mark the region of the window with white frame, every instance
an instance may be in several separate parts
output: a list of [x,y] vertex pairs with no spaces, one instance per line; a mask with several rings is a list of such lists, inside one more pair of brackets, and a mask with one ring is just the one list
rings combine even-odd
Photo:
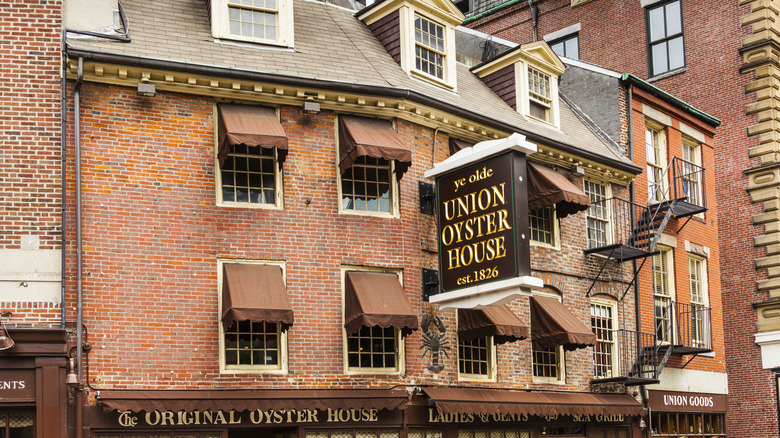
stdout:
[[702,148],[699,142],[687,136],[682,136],[682,155],[683,161],[681,178],[683,194],[689,203],[700,206],[704,206],[702,188],[703,169],[702,166]]
[[557,246],[557,221],[554,207],[547,207],[529,212],[529,221],[530,235],[532,243],[537,243],[552,246]]
[[415,55],[415,69],[418,71],[441,80],[444,80],[446,50],[445,52],[445,27],[425,17],[415,14],[414,21]]
[[281,199],[281,174],[278,163],[278,152],[276,148],[269,149],[258,146],[251,146],[244,144],[230,145],[227,156],[220,169],[221,204],[248,205],[263,205],[278,206]]
[[[532,346],[532,371],[533,381],[537,383],[563,383],[565,380],[565,355],[563,346],[537,349]],[[547,290],[543,293],[539,293],[539,295],[561,301],[561,296],[554,292]]]
[[564,354],[561,346],[542,349],[532,349],[532,364],[534,380],[538,382],[556,382],[563,381],[563,370],[562,361]]
[[[287,331],[282,321],[254,320],[247,319],[226,321],[219,325],[221,358],[220,365],[221,371],[227,372],[287,373]],[[282,273],[280,282],[284,282],[285,266],[283,262],[269,261],[250,261],[222,260],[218,262],[219,272],[218,278],[220,291],[219,305],[221,309],[226,305],[224,290],[227,280],[224,268],[226,264],[264,269],[267,265],[273,267]],[[266,285],[253,283],[259,290],[264,289]],[[238,282],[244,282],[240,277]]]
[[615,333],[616,323],[616,306],[614,302],[600,301],[593,300],[590,305],[591,323],[591,327],[597,338],[596,344],[594,348],[594,376],[599,379],[610,378],[614,377],[615,363],[618,354],[617,349]]
[[646,125],[646,154],[647,168],[648,190],[648,201],[653,202],[661,202],[666,200],[667,184],[666,180],[667,154],[667,149],[666,132],[663,126],[647,120]]
[[685,60],[681,0],[675,0],[647,8],[646,13],[648,53],[650,76],[654,76],[685,67]]
[[550,42],[549,45],[552,50],[559,56],[577,60],[579,59],[579,38],[578,33],[574,33]]
[[708,331],[709,325],[707,274],[706,259],[690,254],[688,255],[689,275],[690,301],[691,307],[691,338],[693,346],[705,348],[709,347],[709,335]]
[[211,6],[212,30],[215,37],[219,38],[240,40],[270,44],[291,46],[293,33],[292,24],[292,2],[288,0],[211,0]]
[[551,122],[552,97],[551,86],[551,76],[529,66],[528,71],[529,107],[529,115],[537,119],[547,122]]
[[674,299],[672,262],[673,252],[670,248],[659,248],[659,252],[652,256],[651,264],[654,301],[654,317],[656,340],[660,343],[672,343],[674,335],[673,318],[672,311],[673,313],[672,303]]
[[[411,163],[411,151],[400,138],[395,130],[393,123],[389,120],[360,117],[348,115],[341,115],[338,122],[339,156],[339,194],[341,201],[339,207],[341,213],[362,214],[397,217],[399,213],[398,200],[398,181]],[[371,151],[369,156],[366,148]]]
[[395,196],[395,183],[393,167],[395,162],[381,158],[375,158],[366,156],[356,157],[354,164],[341,175],[341,209],[350,211],[393,214],[394,210]]
[[609,189],[608,185],[599,183],[586,179],[584,182],[584,190],[590,200],[591,204],[588,208],[586,216],[587,224],[588,248],[598,248],[608,245],[610,241],[609,210],[608,205]]
[[[363,325],[353,332],[343,331],[345,367],[346,372],[352,374],[396,374],[401,373],[405,370],[404,357],[404,340],[400,327],[383,327],[376,325],[371,326]],[[354,271],[363,272],[393,273],[396,281],[401,281],[401,272],[393,270],[363,267],[354,267],[342,266],[342,286],[346,304],[348,291],[346,286],[348,272]],[[345,317],[347,311],[345,307]]]
[[458,337],[458,370],[460,378],[469,379],[492,379],[493,377],[496,350],[492,335],[465,341]]

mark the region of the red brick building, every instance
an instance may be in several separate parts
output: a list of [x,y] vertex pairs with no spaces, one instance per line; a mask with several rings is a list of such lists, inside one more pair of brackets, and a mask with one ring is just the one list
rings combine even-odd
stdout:
[[[730,256],[720,258],[720,271],[729,390],[728,436],[777,437],[777,392],[773,368],[779,366],[777,348],[777,324],[771,309],[775,309],[774,234],[774,156],[776,132],[769,103],[775,94],[768,79],[776,65],[768,48],[776,38],[769,29],[777,14],[774,3],[719,1],[700,3],[681,1],[645,1],[639,2],[546,0],[531,2],[489,2],[459,3],[461,10],[467,11],[466,25],[511,41],[522,42],[544,39],[561,55],[591,63],[641,78],[695,107],[722,120],[714,144],[714,162],[718,177],[712,181],[717,189],[718,225],[720,232],[719,252]],[[711,280],[716,266],[707,263]],[[675,146],[670,142],[669,157]],[[702,359],[695,359],[686,369]]]
[[[53,225],[65,225],[65,296],[47,300],[66,311],[49,315],[45,329],[33,325],[16,291],[0,300],[12,345],[0,351],[2,381],[26,382],[0,394],[0,412],[6,436],[138,436],[482,437],[640,437],[650,418],[631,382],[659,369],[658,350],[648,359],[630,341],[643,325],[637,318],[632,266],[584,253],[610,242],[612,229],[632,229],[634,222],[606,212],[605,204],[631,201],[631,185],[645,169],[631,161],[627,142],[611,140],[578,106],[558,96],[558,79],[566,67],[544,42],[522,45],[471,70],[455,62],[455,28],[464,17],[446,1],[385,1],[356,12],[342,6],[310,1],[253,2],[170,0],[69,3],[65,15],[65,116],[61,118],[56,101],[20,118],[19,125],[52,123],[50,157],[66,149],[65,190],[39,213],[58,214],[55,202],[67,202],[66,215]],[[448,199],[433,200],[431,186],[464,169],[476,180],[492,182],[486,192],[475,190],[452,202],[466,218],[444,227]],[[447,286],[449,250],[439,244],[463,240],[457,261],[470,267],[476,259],[507,258],[515,274],[505,277],[504,265],[486,265],[457,277],[470,287]],[[691,109],[646,95],[646,105],[669,111],[677,130],[683,122],[711,145],[712,131]],[[471,310],[444,296],[449,293],[495,294],[497,288],[507,302]],[[24,154],[38,145],[25,138],[9,142],[15,158],[50,171],[51,164]],[[630,115],[643,111],[616,98],[614,121],[628,133]],[[5,247],[4,260],[22,258],[27,235],[20,229]],[[487,162],[511,163],[510,180],[494,183]],[[59,72],[41,71],[35,81],[59,91]],[[20,186],[38,178],[10,171]],[[717,258],[716,246],[701,238],[695,241]],[[29,227],[38,220],[25,215],[15,227]],[[3,217],[13,217],[19,206],[3,206]],[[60,5],[55,3],[42,16],[58,17]],[[61,40],[51,37],[47,51],[59,50]],[[683,231],[705,234],[695,222]],[[62,173],[49,175],[54,184],[62,184]],[[20,11],[9,7],[1,11],[14,18]],[[435,180],[424,176],[438,168]]]

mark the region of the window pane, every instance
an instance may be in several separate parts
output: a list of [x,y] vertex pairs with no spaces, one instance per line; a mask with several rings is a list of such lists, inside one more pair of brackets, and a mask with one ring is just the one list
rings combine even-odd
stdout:
[[664,15],[664,8],[658,7],[648,11],[648,25],[650,33],[650,41],[653,42],[663,38],[666,36],[665,30]]
[[223,202],[240,202],[266,204],[272,204],[276,203],[275,192],[278,167],[275,150],[256,147],[246,147],[246,145],[236,145],[230,147],[227,157],[221,168]]
[[666,43],[659,43],[651,47],[652,59],[653,71],[653,75],[661,74],[669,70],[668,66],[667,57],[667,48]]
[[676,1],[665,6],[666,17],[666,36],[670,36],[675,35],[682,32],[682,20],[681,16],[680,3],[679,1]]
[[682,68],[685,64],[683,37],[678,37],[673,39],[668,42],[669,70],[673,70],[675,69]]
[[565,56],[572,59],[579,59],[578,37],[575,37],[565,41]]

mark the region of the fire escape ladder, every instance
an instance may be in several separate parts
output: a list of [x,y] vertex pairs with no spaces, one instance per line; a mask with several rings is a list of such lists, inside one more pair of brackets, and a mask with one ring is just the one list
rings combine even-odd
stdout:
[[661,350],[665,350],[663,356],[659,362],[656,372],[655,379],[659,379],[662,371],[665,365],[671,356],[673,348],[672,344],[660,344],[656,347],[657,353],[655,354],[660,355]]

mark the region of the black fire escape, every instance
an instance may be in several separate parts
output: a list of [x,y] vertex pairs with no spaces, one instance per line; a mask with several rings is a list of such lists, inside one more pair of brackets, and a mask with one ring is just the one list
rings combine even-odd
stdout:
[[[602,256],[604,260],[598,273],[586,295],[590,294],[611,259],[621,263],[636,260],[638,264],[631,281],[623,293],[623,297],[630,290],[647,259],[658,253],[657,247],[663,233],[670,224],[679,225],[677,233],[695,216],[706,212],[704,168],[675,156],[662,174],[654,179],[659,183],[649,186],[653,195],[647,205],[642,205],[617,198],[611,198],[591,204],[592,211],[609,218],[606,232],[589,236],[589,247],[583,252]],[[710,308],[702,305],[654,299],[655,334],[622,329],[614,330],[601,334],[608,342],[603,345],[616,346],[617,350],[603,357],[616,356],[616,368],[596,365],[597,375],[593,382],[619,382],[628,385],[637,385],[658,383],[661,372],[672,354],[685,355],[695,355],[712,351]],[[597,345],[597,363],[600,351]],[[637,308],[637,318],[642,318]],[[592,228],[589,222],[589,233]]]

